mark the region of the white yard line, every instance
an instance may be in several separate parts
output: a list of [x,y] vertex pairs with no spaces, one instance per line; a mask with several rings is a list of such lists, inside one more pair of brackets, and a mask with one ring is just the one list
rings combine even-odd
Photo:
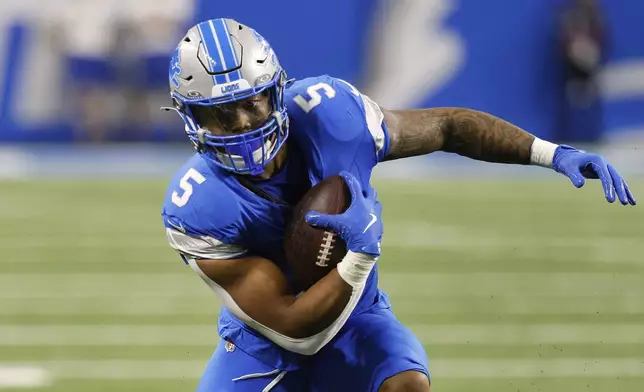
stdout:
[[[509,295],[555,297],[586,297],[600,299],[605,296],[619,297],[644,296],[643,274],[583,273],[439,273],[435,274],[407,273],[390,273],[382,272],[380,276],[380,287],[398,297],[480,297]],[[157,295],[162,298],[179,294],[186,296],[200,296],[209,292],[206,286],[190,270],[175,273],[149,274],[0,274],[0,299],[57,298],[115,297],[124,296],[134,298],[138,296],[151,297]]]
[[53,380],[50,373],[41,367],[37,366],[20,366],[4,365],[0,363],[0,389],[7,388],[36,388],[48,386],[52,384]]
[[480,252],[490,252],[497,253],[504,249],[521,253],[534,253],[535,249],[541,250],[545,248],[562,250],[584,248],[591,250],[587,255],[586,259],[590,262],[621,263],[633,263],[641,265],[639,254],[642,248],[642,244],[636,236],[624,238],[606,238],[599,236],[581,236],[569,238],[563,238],[555,236],[542,236],[527,234],[518,236],[509,232],[482,230],[451,225],[436,224],[425,221],[394,221],[387,226],[383,241],[385,249],[389,246],[404,247],[415,249],[456,249]]
[[25,300],[0,300],[0,315],[27,315],[31,316],[38,315],[76,316],[113,315],[117,320],[119,316],[157,316],[180,317],[184,315],[215,315],[219,313],[220,301],[211,293],[206,293],[200,298],[184,296],[152,298],[154,297],[142,298],[122,296],[121,297],[101,298],[56,299],[52,300],[37,299]]
[[575,297],[556,297],[526,296],[519,293],[501,296],[481,297],[424,297],[400,299],[392,295],[393,309],[396,314],[404,314],[408,317],[424,315],[457,315],[461,314],[480,315],[565,315],[576,314],[597,316],[601,314],[605,316],[630,314],[631,315],[639,315],[644,314],[644,302],[640,296]]
[[19,298],[23,296],[47,298],[75,298],[87,296],[111,296],[115,293],[122,293],[133,296],[139,293],[160,293],[172,291],[186,295],[200,295],[208,292],[207,286],[200,281],[199,277],[187,268],[183,271],[180,266],[177,273],[159,274],[108,274],[75,274],[71,273],[49,274],[0,274],[0,298]]
[[[601,315],[644,314],[644,301],[639,296],[621,297],[551,297],[525,296],[508,294],[504,296],[487,297],[437,297],[399,298],[392,294],[394,313],[408,317],[423,315],[452,315],[465,313],[479,315],[513,315],[567,314]],[[143,316],[169,316],[180,317],[184,315],[215,315],[219,313],[220,301],[211,293],[207,292],[200,296],[187,296],[176,294],[156,297],[152,296],[141,297],[124,295],[107,297],[63,298],[0,299],[0,315],[46,315],[69,316],[112,315],[117,318],[122,315]]]
[[[479,324],[467,325],[459,324],[437,325],[408,324],[408,326],[424,344],[450,344],[454,345],[481,344],[515,345],[534,344],[644,344],[644,324],[625,324]],[[214,323],[210,326],[196,325],[97,325],[93,326],[65,325],[36,326],[32,325],[0,325],[0,346],[86,346],[90,345],[103,346],[123,345],[143,346],[212,345],[218,341],[217,327]]]
[[433,297],[438,296],[451,297],[455,296],[462,297],[488,297],[494,295],[502,296],[507,295],[552,297],[588,297],[599,298],[603,296],[644,296],[644,285],[641,284],[644,279],[644,274],[624,273],[500,273],[443,273],[429,274],[407,273],[388,273],[384,272],[379,275],[380,287],[399,297]]
[[[586,262],[641,264],[639,255],[643,246],[636,236],[628,237],[606,238],[599,236],[580,236],[565,238],[555,236],[527,234],[519,235],[501,230],[481,229],[456,225],[436,224],[429,221],[416,220],[404,221],[394,220],[387,224],[383,244],[385,249],[390,246],[418,249],[451,249],[489,253],[497,253],[506,249],[511,250],[519,255],[536,252],[545,248],[566,251],[584,248]],[[151,249],[170,249],[162,236],[140,235],[135,234],[124,237],[116,237],[111,233],[100,233],[95,235],[75,236],[72,241],[69,237],[60,237],[34,238],[30,236],[0,236],[0,247],[10,251],[28,248],[49,249],[81,249],[85,250],[100,249],[132,249],[144,251]],[[100,262],[103,258],[87,257],[77,261],[85,263],[95,260]],[[25,262],[46,262],[47,260],[40,258],[22,260]],[[13,261],[3,257],[0,261]]]
[[409,325],[409,327],[424,344],[492,344],[505,345],[552,344],[644,344],[644,324],[591,324],[582,323],[576,324],[479,324],[465,325],[461,324],[451,325]]
[[[452,314],[464,312],[480,314],[596,314],[633,314],[644,313],[644,288],[641,274],[573,273],[468,273],[436,274],[380,273],[380,287],[391,295],[395,312],[409,314]],[[65,315],[126,314],[131,315],[212,314],[218,311],[219,301],[195,274],[187,270],[183,273],[168,274],[0,274],[0,315]]]
[[130,325],[89,326],[67,325],[36,326],[30,325],[0,325],[0,346],[54,346],[58,345],[73,346],[86,346],[90,345],[103,346],[123,345],[136,346],[151,346],[164,345],[168,346],[187,345],[214,345],[219,339],[217,331],[217,327],[214,323],[210,326],[168,326],[152,325],[148,326]]
[[[0,237],[0,248],[12,251],[14,250],[45,249],[68,250],[71,252],[77,249],[90,250],[119,249],[134,250],[138,252],[150,249],[166,249],[170,252],[173,252],[167,243],[159,240],[165,237],[161,235],[154,239],[144,238],[137,240],[136,236],[123,240],[115,239],[109,236],[102,238],[98,236],[86,238],[69,237],[64,239],[48,238],[30,238]],[[92,259],[90,256],[86,258],[81,258],[78,262],[85,262]],[[4,262],[17,261],[11,259],[2,258],[0,262]],[[26,262],[32,262],[27,259]]]
[[504,378],[530,378],[573,377],[589,378],[612,377],[631,377],[644,376],[644,358],[567,358],[565,359],[547,359],[542,360],[534,359],[496,359],[492,360],[484,359],[479,360],[457,359],[430,361],[430,372],[435,379],[448,378],[462,379],[467,378],[483,378],[487,379]]
[[160,380],[183,379],[195,379],[200,377],[207,363],[207,361],[183,360],[78,360],[58,360],[16,365],[6,364],[6,366],[39,366],[47,370],[58,380]]
[[[600,378],[631,377],[644,377],[644,360],[640,358],[567,358],[546,360],[532,359],[453,359],[443,360],[439,359],[430,361],[430,372],[435,380],[448,379],[480,378],[487,379],[530,378],[536,379],[558,377]],[[27,364],[22,366],[43,367],[57,379],[68,380],[152,380],[195,379],[200,378],[206,363],[205,361],[182,360],[86,360],[82,361],[49,361]]]

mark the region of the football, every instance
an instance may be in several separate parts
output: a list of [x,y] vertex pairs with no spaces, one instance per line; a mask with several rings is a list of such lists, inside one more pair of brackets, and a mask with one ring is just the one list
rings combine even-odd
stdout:
[[325,214],[341,214],[350,206],[351,200],[350,192],[343,178],[337,174],[325,179],[309,190],[296,205],[285,232],[284,242],[286,261],[293,273],[294,278],[300,289],[306,290],[333,269],[343,258],[347,252],[345,243],[336,234],[319,228],[315,228],[308,224],[305,219],[306,212],[313,210]]

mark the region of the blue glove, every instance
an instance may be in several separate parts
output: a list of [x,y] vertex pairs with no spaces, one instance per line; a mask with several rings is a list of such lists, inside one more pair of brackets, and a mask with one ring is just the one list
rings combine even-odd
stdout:
[[631,204],[635,205],[636,201],[624,179],[619,174],[602,156],[596,154],[586,153],[567,145],[559,145],[555,151],[552,166],[554,170],[568,177],[576,188],[582,187],[585,183],[585,178],[592,179],[600,179],[608,202],[613,203],[616,199],[615,193],[623,205]]
[[311,226],[323,228],[335,233],[346,243],[347,249],[353,252],[369,254],[376,257],[380,257],[380,243],[383,233],[383,227],[381,218],[382,206],[376,199],[375,191],[370,194],[362,189],[360,181],[349,172],[344,171],[339,174],[345,181],[350,191],[351,197],[351,203],[349,207],[344,213],[333,215],[324,214],[314,211],[309,211],[304,218]]

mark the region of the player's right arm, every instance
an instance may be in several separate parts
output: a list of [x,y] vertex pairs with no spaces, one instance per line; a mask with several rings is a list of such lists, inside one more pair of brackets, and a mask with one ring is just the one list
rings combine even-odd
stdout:
[[258,256],[251,256],[239,259],[219,260],[197,260],[196,264],[203,275],[220,287],[223,291],[220,296],[230,295],[230,298],[223,298],[226,305],[234,314],[255,329],[270,335],[272,330],[275,339],[302,339],[321,333],[339,317],[349,301],[353,288],[334,270],[297,298],[290,290],[286,278],[272,261]]
[[[286,278],[274,263],[264,258],[245,254],[243,250],[233,245],[225,244],[211,237],[195,237],[167,227],[167,233],[170,245],[182,255],[187,262],[213,290],[231,312],[250,327],[285,349],[305,355],[313,355],[333,338],[342,327],[359,301],[370,273],[380,253],[380,241],[382,234],[381,207],[374,194],[363,194],[359,180],[348,173],[339,173],[346,181],[352,197],[351,205],[344,214],[328,215],[311,212],[306,217],[308,223],[337,233],[347,244],[348,253],[337,267],[305,292],[298,296],[291,292]],[[175,223],[170,223],[171,227],[182,228]]]

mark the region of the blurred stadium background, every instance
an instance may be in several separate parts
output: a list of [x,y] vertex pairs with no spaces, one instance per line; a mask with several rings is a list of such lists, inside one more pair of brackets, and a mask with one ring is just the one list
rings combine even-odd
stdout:
[[[330,0],[310,2],[282,0],[271,6],[262,1],[110,0],[24,0],[0,4],[0,308],[0,389],[63,391],[192,391],[215,345],[218,303],[213,295],[167,246],[159,213],[167,179],[191,152],[178,119],[157,110],[168,102],[166,74],[168,58],[178,38],[194,21],[226,15],[252,26],[268,38],[293,78],[323,73],[349,80],[386,107],[464,106],[491,112],[547,139],[572,143],[604,153],[628,179],[636,195],[644,201],[644,2],[638,0],[592,1],[560,0]],[[539,168],[484,164],[442,154],[402,162],[388,163],[377,169],[374,178],[385,207],[386,236],[380,275],[398,316],[416,332],[428,350],[436,391],[641,391],[644,384],[644,212],[607,204],[597,183],[577,191],[563,177]]]

